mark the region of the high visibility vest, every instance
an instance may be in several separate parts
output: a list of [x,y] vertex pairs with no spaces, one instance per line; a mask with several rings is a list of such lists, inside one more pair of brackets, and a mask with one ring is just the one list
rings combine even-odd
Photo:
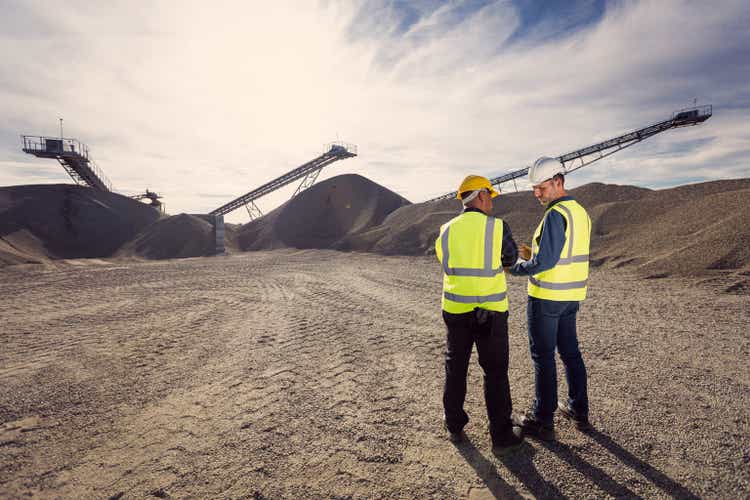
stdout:
[[566,220],[565,241],[558,262],[552,269],[533,275],[529,277],[527,290],[529,296],[542,299],[558,301],[581,301],[585,299],[586,295],[589,266],[589,255],[591,224],[590,218],[584,208],[574,200],[566,200],[557,203],[547,210],[536,230],[532,242],[532,259],[539,251],[539,243],[545,219],[550,210],[558,211]]
[[507,287],[501,260],[501,249],[503,234],[503,220],[477,212],[465,212],[441,226],[440,233],[435,243],[436,255],[443,268],[443,286],[442,309],[447,312],[457,314],[468,312],[478,308],[501,312],[508,311]]

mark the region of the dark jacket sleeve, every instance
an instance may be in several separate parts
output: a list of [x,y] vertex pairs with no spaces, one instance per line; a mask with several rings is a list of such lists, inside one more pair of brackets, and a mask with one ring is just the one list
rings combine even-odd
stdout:
[[501,257],[502,267],[509,267],[514,265],[518,257],[518,249],[512,235],[511,230],[507,222],[503,221],[503,235]]
[[563,216],[558,212],[554,210],[550,210],[545,217],[543,228],[539,243],[539,252],[529,260],[520,262],[512,267],[510,271],[512,275],[534,275],[553,268],[559,260],[560,254],[565,243],[566,222]]

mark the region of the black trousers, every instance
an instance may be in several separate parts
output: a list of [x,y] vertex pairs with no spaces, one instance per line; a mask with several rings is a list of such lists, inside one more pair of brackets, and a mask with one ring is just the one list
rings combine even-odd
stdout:
[[446,426],[452,432],[460,432],[470,419],[463,408],[466,394],[466,376],[473,346],[476,342],[479,363],[484,372],[484,394],[488,418],[490,423],[490,433],[493,441],[500,438],[512,429],[511,415],[512,407],[508,376],[509,358],[508,325],[508,311],[503,313],[481,309],[476,309],[470,312],[461,314],[453,314],[443,311],[443,316],[447,329],[447,348],[445,356],[445,371],[446,375],[443,398]]

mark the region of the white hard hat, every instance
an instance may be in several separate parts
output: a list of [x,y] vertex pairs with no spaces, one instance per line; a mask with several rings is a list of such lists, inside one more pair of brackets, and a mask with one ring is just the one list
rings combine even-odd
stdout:
[[562,163],[557,158],[541,157],[530,167],[528,174],[528,179],[532,186],[538,185],[553,177],[557,174],[565,174],[565,169]]

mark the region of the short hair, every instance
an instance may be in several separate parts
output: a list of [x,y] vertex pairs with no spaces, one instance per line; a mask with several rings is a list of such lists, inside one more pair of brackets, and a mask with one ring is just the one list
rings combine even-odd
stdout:
[[[482,192],[490,193],[489,189],[485,188],[481,188],[477,190],[472,190],[461,192],[460,195],[459,194],[462,203],[470,203],[478,199],[478,195]],[[474,193],[478,191],[477,195],[467,202],[463,201]]]
[[560,173],[556,173],[552,178],[553,180],[558,179],[564,184],[565,178],[564,174]]

